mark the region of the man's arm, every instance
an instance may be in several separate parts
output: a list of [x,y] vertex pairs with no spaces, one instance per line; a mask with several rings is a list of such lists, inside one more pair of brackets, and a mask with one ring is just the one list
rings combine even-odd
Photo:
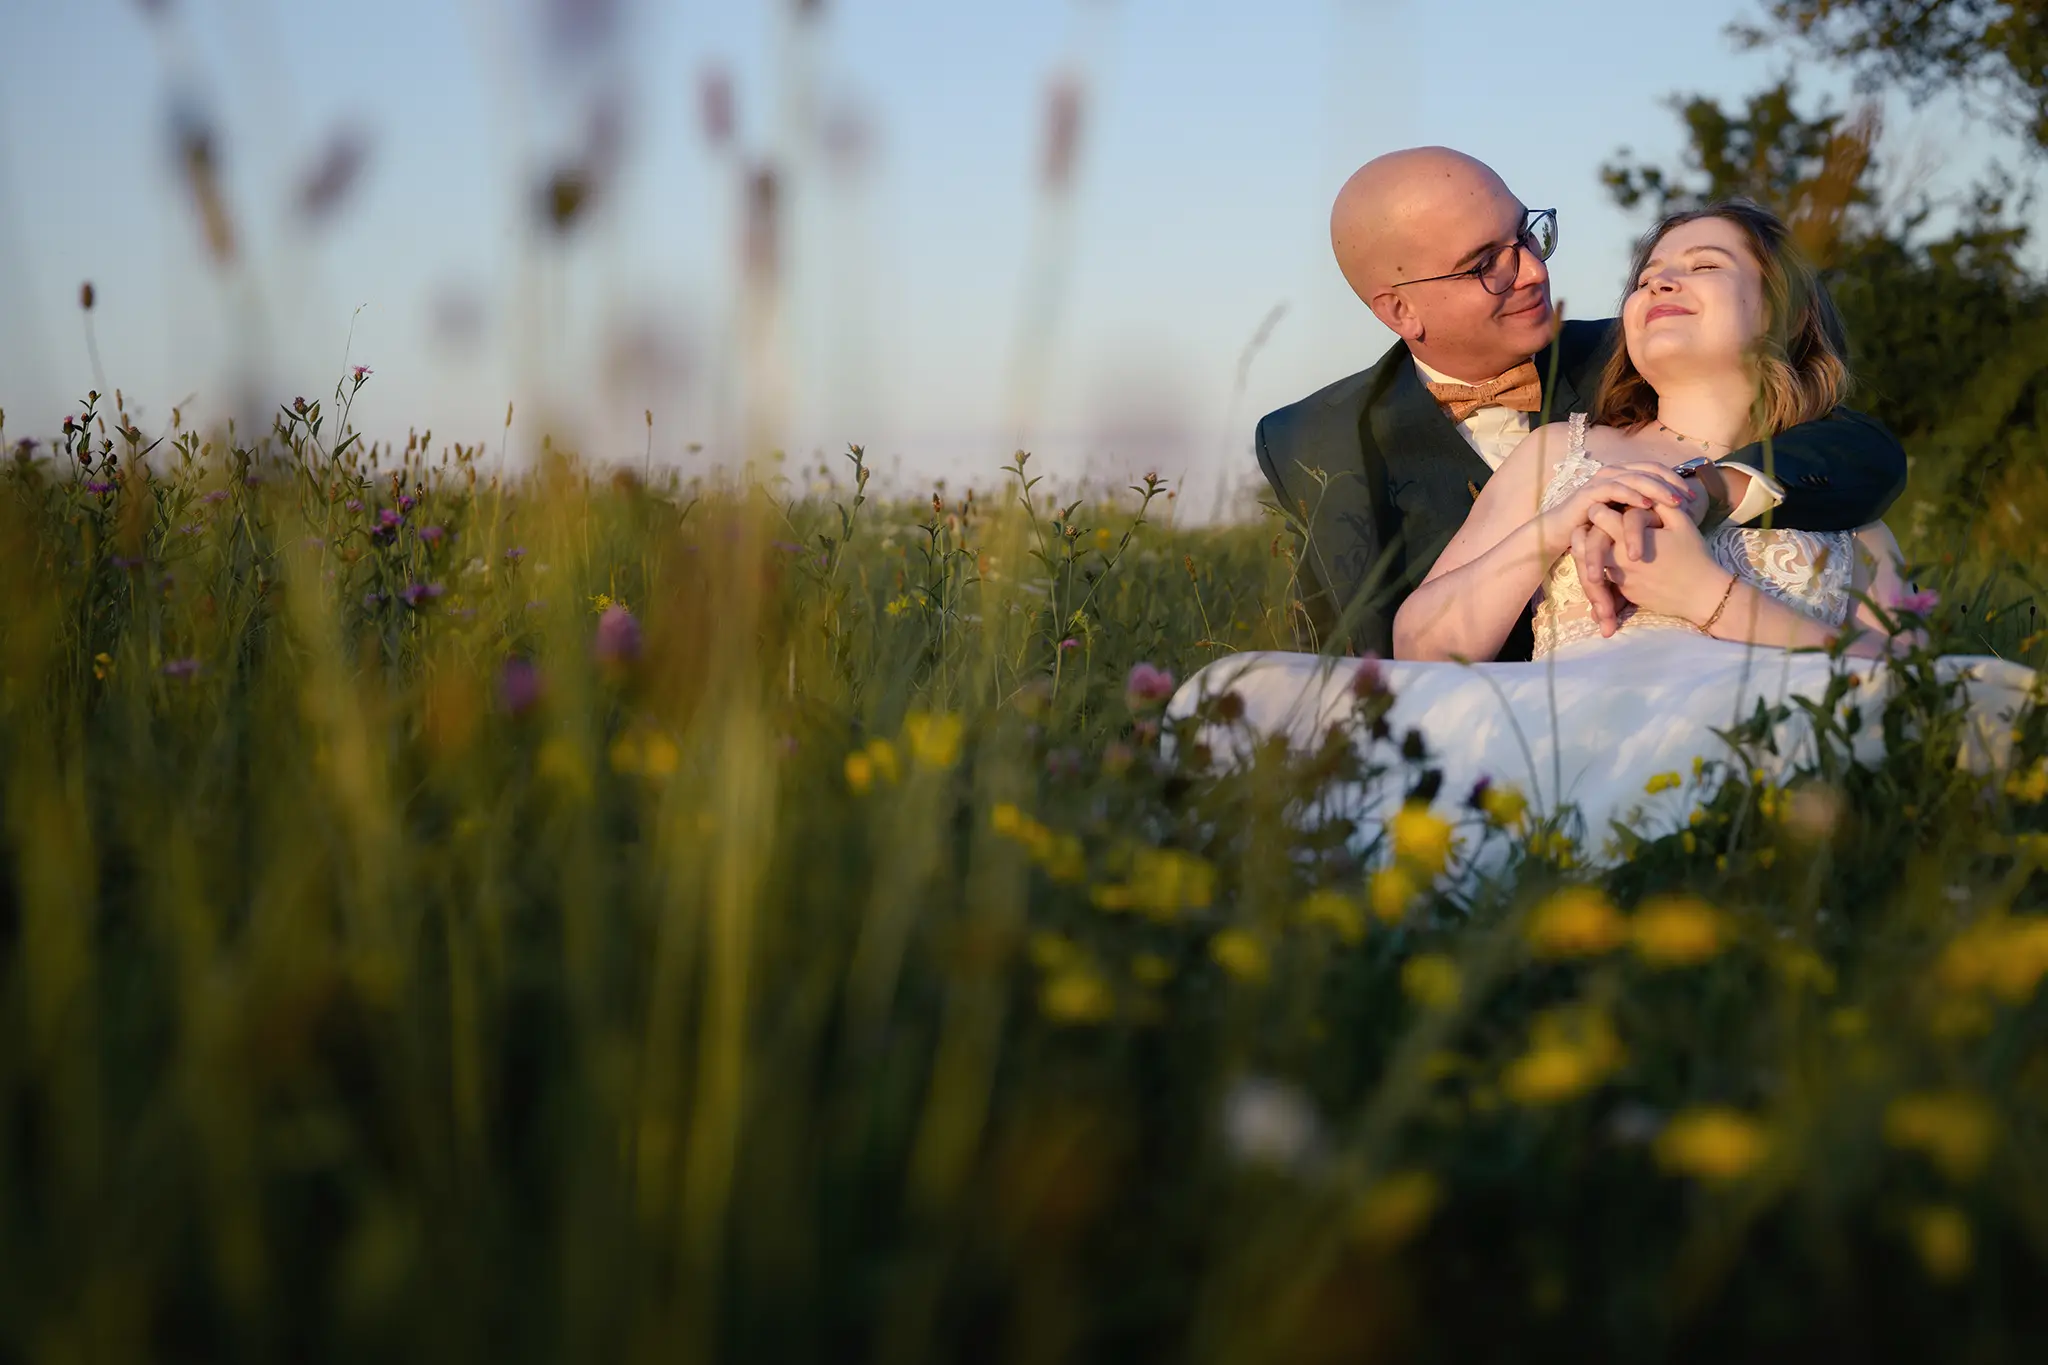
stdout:
[[1393,611],[1398,604],[1399,572],[1397,557],[1380,537],[1379,502],[1385,491],[1372,486],[1368,471],[1339,471],[1319,480],[1292,451],[1275,457],[1276,433],[1270,429],[1274,415],[1259,422],[1254,443],[1260,467],[1297,536],[1300,592],[1312,629],[1312,638],[1297,630],[1304,648],[1323,649],[1335,638],[1337,649],[1352,653],[1370,651],[1391,658]]
[[1769,525],[1813,531],[1851,530],[1879,521],[1906,486],[1906,452],[1886,429],[1870,418],[1846,408],[1837,408],[1827,416],[1787,429],[1770,440],[1746,446],[1717,461],[1721,488],[1708,487],[1737,523],[1761,522],[1767,512]]

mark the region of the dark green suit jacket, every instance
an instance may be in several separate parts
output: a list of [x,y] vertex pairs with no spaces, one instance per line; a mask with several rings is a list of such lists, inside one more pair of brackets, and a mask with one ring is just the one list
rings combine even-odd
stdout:
[[[1375,365],[1261,419],[1255,445],[1262,470],[1300,540],[1301,592],[1307,616],[1302,645],[1392,655],[1392,618],[1465,518],[1491,472],[1425,388],[1405,342],[1397,342]],[[1810,530],[1846,530],[1878,520],[1906,485],[1905,452],[1883,426],[1847,409],[1841,409],[1723,458],[1771,473],[1785,489],[1785,499],[1769,518],[1772,525]],[[1554,346],[1533,358],[1544,380],[1544,408],[1537,419],[1555,421],[1589,408],[1618,325],[1610,321],[1565,322]],[[1527,659],[1532,647],[1527,615],[1501,648],[1502,659]]]

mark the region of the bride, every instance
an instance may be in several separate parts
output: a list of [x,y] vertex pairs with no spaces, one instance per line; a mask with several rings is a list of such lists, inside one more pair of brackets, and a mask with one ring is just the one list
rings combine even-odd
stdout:
[[[1717,732],[1794,697],[1820,699],[1837,673],[1853,680],[1843,700],[1867,716],[1855,735],[1858,760],[1874,760],[1883,744],[1884,667],[1842,665],[1821,650],[1844,642],[1847,656],[1877,660],[1910,643],[1890,630],[1907,595],[1897,543],[1881,522],[1851,533],[1722,526],[1703,536],[1695,522],[1700,487],[1669,461],[1672,440],[1718,454],[1832,411],[1851,383],[1831,302],[1777,217],[1743,200],[1667,217],[1638,246],[1621,315],[1625,342],[1610,359],[1592,413],[1538,428],[1505,460],[1423,582],[1400,607],[1393,626],[1395,662],[1272,652],[1238,654],[1203,667],[1176,692],[1168,718],[1195,716],[1209,699],[1233,693],[1232,720],[1205,723],[1199,741],[1214,755],[1246,757],[1263,735],[1311,749],[1351,713],[1361,679],[1394,697],[1384,720],[1395,736],[1419,730],[1446,792],[1462,793],[1482,782],[1515,786],[1546,816],[1574,807],[1590,834],[1634,818],[1683,819],[1683,795],[1653,799],[1660,777],[1731,752]],[[1942,658],[1940,676],[1964,682],[1973,721],[1960,759],[1979,767],[1998,763],[2035,674],[2001,659]],[[1641,546],[1604,572],[1628,605],[1604,625],[1589,602],[1569,547],[1587,525]],[[1812,726],[1796,703],[1752,762],[1774,777],[1812,756]],[[1534,598],[1533,662],[1491,661]]]

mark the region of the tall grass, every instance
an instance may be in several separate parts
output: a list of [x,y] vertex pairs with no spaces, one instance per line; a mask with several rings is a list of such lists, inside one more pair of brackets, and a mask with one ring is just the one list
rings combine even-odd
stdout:
[[[1021,457],[970,492],[878,496],[858,449],[833,468],[694,485],[609,472],[558,448],[514,478],[468,447],[367,447],[346,427],[359,373],[322,405],[288,405],[264,438],[171,431],[156,445],[96,398],[53,449],[20,447],[0,478],[0,750],[6,845],[0,976],[0,1359],[1445,1359],[1789,1353],[2022,1358],[2042,1344],[2048,1096],[2038,982],[2048,969],[2048,724],[2024,717],[2012,776],[1987,782],[1946,760],[1955,704],[1923,662],[1905,669],[1887,761],[1757,782],[1734,750],[1672,779],[1700,802],[1689,825],[1639,836],[1617,868],[1588,875],[1583,844],[1499,792],[1434,792],[1422,747],[1397,734],[1212,774],[1162,732],[1145,664],[1182,676],[1222,652],[1291,642],[1292,553],[1279,525],[1179,526],[1168,489],[1054,490]],[[1340,777],[1427,793],[1384,831],[1300,799]],[[1948,636],[2014,595],[1969,551],[1942,573]],[[1453,839],[1509,848],[1510,876],[1485,884],[1440,877]],[[1386,698],[1362,686],[1355,726],[1370,735]]]

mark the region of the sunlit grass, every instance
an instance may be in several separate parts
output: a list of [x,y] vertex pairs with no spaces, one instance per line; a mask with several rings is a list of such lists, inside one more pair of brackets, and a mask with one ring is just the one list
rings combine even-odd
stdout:
[[[56,448],[20,449],[0,491],[0,734],[9,870],[0,919],[0,1339],[8,1357],[1353,1359],[1371,1355],[1741,1354],[1844,1335],[2020,1354],[2044,1332],[2036,1285],[2048,1236],[2040,982],[2048,967],[2048,727],[2025,717],[2011,774],[1983,779],[1954,767],[1954,699],[1921,668],[1893,704],[1900,741],[1878,769],[1842,759],[1774,785],[1729,753],[1652,784],[1698,812],[1594,878],[1586,838],[1507,790],[1435,792],[1426,755],[1396,734],[1209,775],[1159,722],[1165,689],[1222,652],[1292,645],[1292,550],[1280,523],[1182,526],[1155,481],[1118,494],[1053,490],[1022,457],[966,490],[880,497],[861,456],[695,484],[609,472],[552,447],[515,477],[474,449],[366,449],[345,426],[357,376],[256,443],[173,430],[157,445],[97,403]],[[2024,602],[1988,544],[1922,538],[1947,635],[1981,651],[1984,603]],[[1418,797],[1383,831],[1299,798],[1338,779],[1398,785]],[[1478,845],[1511,850],[1502,880],[1447,875]],[[1387,700],[1367,679],[1349,724],[1368,734]]]

